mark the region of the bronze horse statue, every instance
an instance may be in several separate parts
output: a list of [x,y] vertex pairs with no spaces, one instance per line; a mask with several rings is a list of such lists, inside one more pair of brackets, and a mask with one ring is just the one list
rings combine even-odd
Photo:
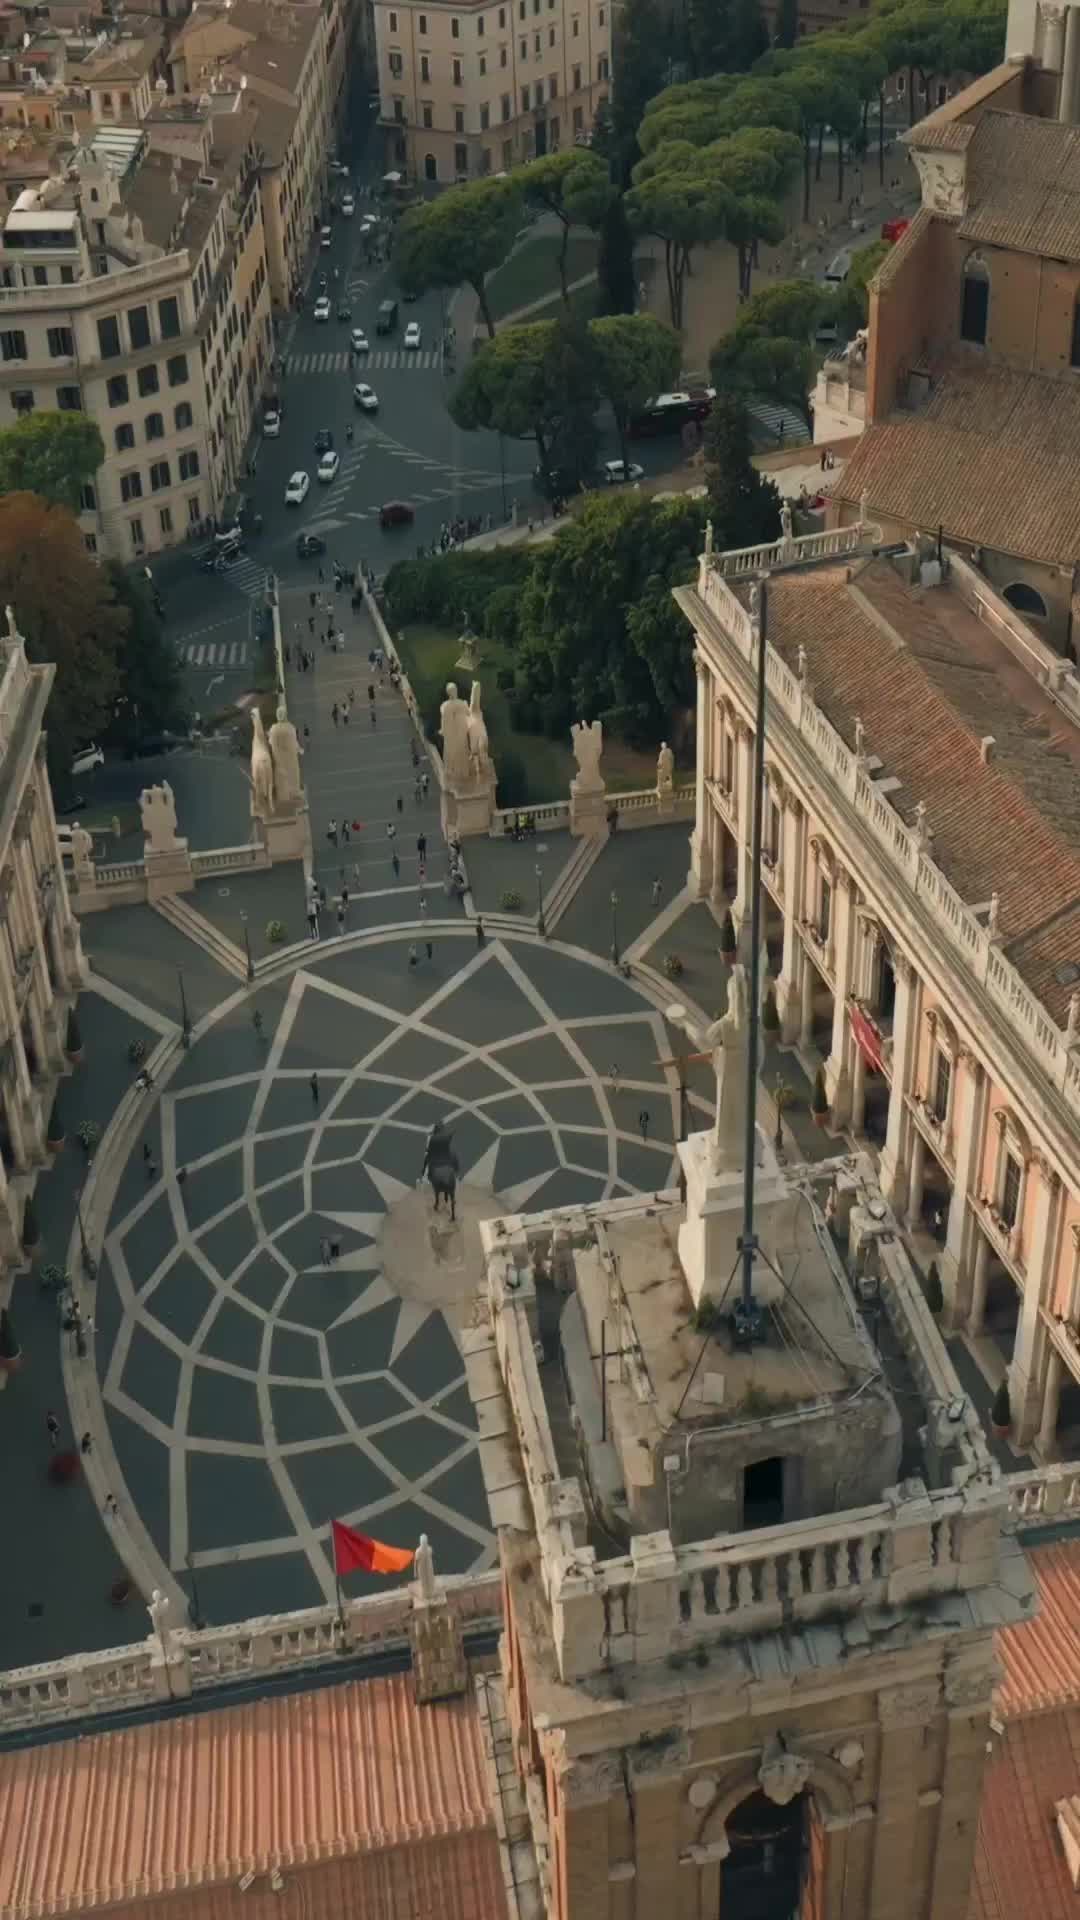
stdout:
[[456,1185],[461,1166],[452,1148],[452,1133],[446,1122],[438,1122],[433,1128],[427,1142],[420,1178],[426,1173],[434,1195],[434,1206],[437,1213],[442,1197],[447,1200],[452,1222],[456,1222]]

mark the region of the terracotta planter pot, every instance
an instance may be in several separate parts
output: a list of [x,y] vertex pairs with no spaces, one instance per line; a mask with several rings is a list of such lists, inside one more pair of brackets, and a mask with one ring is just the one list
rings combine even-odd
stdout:
[[67,1059],[73,1065],[81,1064],[84,1058],[85,1048],[80,1046],[78,1049],[74,1050],[65,1049]]
[[0,1356],[0,1373],[9,1374],[17,1373],[22,1368],[24,1357],[22,1350],[12,1356]]
[[65,1136],[61,1135],[57,1140],[46,1139],[46,1147],[48,1152],[55,1155],[62,1149],[65,1143]]

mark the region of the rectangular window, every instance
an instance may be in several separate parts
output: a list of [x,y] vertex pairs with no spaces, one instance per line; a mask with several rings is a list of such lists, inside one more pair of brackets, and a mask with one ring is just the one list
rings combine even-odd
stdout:
[[498,24],[500,29],[504,29],[506,24],[506,11],[505,7],[500,7],[498,14]]
[[139,306],[127,311],[129,337],[132,350],[138,350],[151,345],[151,333],[148,307]]
[[580,65],[575,65],[573,69],[573,87],[575,91],[580,91],[581,87],[581,69]]
[[460,36],[460,24],[457,17],[451,17],[451,37],[457,40]]
[[197,450],[191,449],[180,453],[179,460],[179,475],[182,482],[198,476],[200,471],[199,456]]
[[393,117],[395,122],[399,124],[404,124],[405,120],[404,101],[400,98],[395,98],[393,102]]
[[391,33],[396,34],[398,30],[398,23],[396,11],[391,11],[389,15],[389,28]]
[[116,450],[121,451],[133,448],[135,444],[134,426],[126,421],[115,428],[114,435]]
[[484,36],[485,28],[484,16],[480,15],[477,20],[477,34],[478,38]]
[[96,511],[96,494],[94,486],[88,483],[80,489],[80,511]]
[[468,162],[467,149],[465,145],[455,145],[455,173],[461,175],[466,174],[468,170]]
[[500,67],[505,69],[507,65],[507,48],[504,46],[500,48]]
[[572,20],[572,37],[575,38],[579,37],[580,25],[578,17],[574,16]]
[[421,56],[420,66],[421,68],[421,81],[427,84],[430,80],[430,62],[428,56],[425,54]]
[[524,37],[519,40],[519,57],[522,62],[526,62],[528,57],[528,46],[527,41]]
[[32,390],[17,390],[12,390],[11,396],[12,406],[15,413],[20,416],[30,414],[34,408],[34,395]]
[[486,62],[486,56],[480,54],[478,61],[479,77],[484,77],[487,71]]
[[174,388],[187,383],[189,376],[188,362],[186,355],[181,354],[171,357],[166,363],[166,367],[169,385]]
[[25,333],[20,329],[0,330],[0,356],[5,361],[24,360],[28,357]]
[[422,103],[422,124],[425,130],[430,130],[433,126],[433,108],[431,103]]
[[391,51],[388,56],[389,70],[392,77],[401,78],[403,71],[403,57],[400,52]]
[[553,48],[556,43],[556,31],[554,27],[549,27],[549,47]]
[[126,473],[120,476],[121,498],[125,503],[131,500],[141,498],[142,494],[141,474],[137,471]]
[[552,152],[557,151],[559,144],[559,135],[560,125],[558,116],[551,116],[549,123],[549,147]]
[[605,54],[598,57],[598,81],[605,82],[609,80],[610,76],[610,66],[608,56]]
[[131,541],[134,552],[141,553],[145,547],[142,518],[134,518],[129,523]]
[[50,356],[54,358],[69,358],[74,356],[74,340],[72,331],[66,327],[50,327],[47,332],[48,345]]
[[144,424],[145,436],[148,441],[163,437],[165,431],[163,415],[159,412],[152,412],[146,415]]
[[507,122],[511,117],[511,102],[509,94],[504,94],[501,99],[501,115],[503,122]]
[[78,386],[64,386],[57,389],[57,406],[59,410],[68,411],[82,411],[83,401],[81,390]]
[[35,265],[33,269],[33,279],[34,285],[43,287],[48,285],[48,269],[43,265]]
[[480,127],[481,131],[488,131],[490,123],[490,113],[488,103],[483,103],[480,108]]
[[932,1105],[934,1117],[940,1124],[944,1124],[948,1116],[952,1068],[951,1059],[938,1048],[936,1056]]
[[166,506],[158,510],[160,529],[163,534],[171,535],[173,528],[171,507]]
[[128,380],[126,375],[111,376],[107,382],[107,398],[110,406],[127,405],[129,398],[129,387]]
[[531,95],[530,87],[526,84],[521,91],[522,111],[526,113],[529,112]]
[[549,75],[549,99],[555,99],[558,95],[558,79],[556,74]]
[[575,133],[582,132],[584,123],[583,116],[583,109],[579,106],[574,108],[573,113],[573,128]]
[[539,57],[541,53],[542,41],[540,32],[534,35],[534,43],[533,50],[536,57]]
[[513,164],[513,144],[512,140],[507,140],[502,143],[502,163],[504,169],[509,169]]
[[1004,1161],[1000,1208],[1001,1216],[1008,1228],[1013,1228],[1017,1223],[1022,1176],[1022,1169],[1020,1163],[1015,1156],[1007,1152]]
[[152,491],[158,491],[171,486],[171,473],[168,461],[159,461],[152,465],[150,471],[150,482]]
[[465,131],[464,118],[464,109],[455,109],[455,133],[462,133]]
[[159,392],[159,378],[156,364],[151,363],[139,368],[137,375],[137,386],[140,397],[148,397]]
[[454,57],[452,65],[453,67],[453,83],[459,86],[463,84],[463,65],[460,57]]
[[823,876],[820,885],[820,915],[818,932],[823,942],[828,939],[830,929],[832,890],[829,880]]
[[181,332],[179,302],[175,296],[170,296],[159,301],[158,306],[160,335],[162,339],[177,337]]
[[118,357],[122,350],[118,320],[114,315],[97,319],[97,328],[101,358]]
[[421,14],[418,18],[418,29],[420,34],[426,36],[428,30],[427,21],[427,15]]
[[198,522],[201,516],[201,508],[199,494],[188,497],[187,504],[189,524],[193,525]]

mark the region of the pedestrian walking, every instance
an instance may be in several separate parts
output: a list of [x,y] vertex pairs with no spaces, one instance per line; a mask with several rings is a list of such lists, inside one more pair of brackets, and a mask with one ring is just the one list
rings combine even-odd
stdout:
[[425,833],[421,832],[417,837],[416,845],[418,855],[421,860],[425,859],[427,842]]
[[430,782],[430,774],[425,770],[421,775],[422,796],[426,798],[428,793]]
[[152,1150],[149,1142],[144,1142],[142,1148],[142,1155],[144,1163],[149,1163],[152,1158]]
[[153,1184],[157,1177],[158,1169],[156,1162],[151,1154],[146,1161],[146,1171],[149,1184]]
[[421,914],[426,916],[427,912],[427,901],[425,892],[421,891],[419,901],[419,905]]
[[336,819],[331,819],[328,825],[327,832],[327,840],[336,847],[338,843],[338,825]]
[[50,1447],[55,1450],[58,1446],[60,1431],[60,1424],[55,1412],[48,1410],[45,1417],[45,1422],[49,1438]]
[[433,943],[430,938],[425,941],[426,952],[429,963],[433,958]]
[[177,1172],[176,1178],[178,1186],[182,1187],[186,1184],[188,1176],[188,1171],[186,1166],[181,1166]]
[[648,1109],[642,1108],[639,1112],[638,1119],[638,1123],[643,1145],[647,1144],[648,1132],[650,1121],[650,1115]]
[[349,903],[349,893],[347,885],[343,882],[341,892],[341,898],[343,906],[347,910]]
[[396,809],[399,815],[403,812],[403,799],[401,795],[396,796]]
[[314,636],[315,630],[315,619],[313,614],[308,617],[308,628],[310,636]]
[[386,826],[386,838],[392,843],[396,837],[396,827],[393,822],[388,822]]
[[309,1083],[313,1104],[317,1107],[319,1106],[320,1098],[319,1080],[317,1071],[313,1071],[310,1077]]
[[421,780],[418,774],[414,783],[414,803],[419,806],[422,801],[423,793]]
[[307,916],[309,929],[309,937],[312,942],[318,942],[320,935],[318,913],[317,907],[313,906],[309,907]]
[[652,886],[652,903],[654,907],[659,907],[662,895],[662,880],[657,876],[653,881]]
[[486,943],[486,936],[483,924],[482,919],[478,914],[476,922],[476,943],[478,949],[482,949]]
[[92,1450],[92,1433],[88,1430],[83,1433],[80,1443],[80,1452],[84,1457],[89,1455]]
[[415,943],[411,943],[408,950],[408,965],[411,971],[415,969],[418,963],[418,955]]
[[374,684],[369,682],[367,690],[369,702],[370,705],[374,705],[376,697],[376,689]]
[[349,710],[348,706],[343,704],[341,711],[342,723],[347,726],[349,723]]
[[360,885],[360,871],[359,862],[353,864],[353,875],[354,883],[358,889]]
[[263,1014],[257,1006],[253,1011],[252,1022],[256,1037],[261,1038],[263,1027]]
[[421,858],[418,862],[418,879],[421,886],[426,885],[426,861]]
[[105,1514],[110,1519],[118,1517],[118,1509],[116,1500],[114,1495],[111,1492],[106,1494],[104,1505]]
[[330,1239],[330,1256],[331,1264],[335,1264],[340,1257],[341,1251],[341,1240],[339,1235],[332,1235]]
[[617,1064],[613,1063],[609,1069],[609,1078],[613,1094],[618,1092],[620,1080],[620,1070]]
[[346,845],[350,844],[350,827],[348,821],[342,823],[342,830],[341,835],[342,843]]
[[317,601],[316,591],[312,590],[309,593],[309,606],[313,609],[316,607]]
[[346,910],[343,902],[339,901],[336,912],[337,923],[339,936],[344,934],[346,922]]
[[339,724],[339,709],[336,701],[332,705],[331,713],[332,723],[336,728]]
[[400,871],[400,861],[395,849],[391,854],[392,862],[392,866],[395,880],[399,879]]
[[330,1242],[328,1237],[322,1236],[319,1243],[320,1259],[321,1263],[324,1268],[328,1268],[330,1264]]

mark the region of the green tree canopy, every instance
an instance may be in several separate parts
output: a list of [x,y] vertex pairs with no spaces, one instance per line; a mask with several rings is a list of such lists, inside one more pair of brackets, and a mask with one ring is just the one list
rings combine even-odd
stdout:
[[556,321],[548,320],[505,327],[473,356],[449,404],[453,420],[466,431],[481,428],[536,442],[540,466],[553,492],[556,468],[569,460],[584,473],[591,463],[586,442],[592,427],[595,404],[594,370],[579,329]]
[[595,352],[598,388],[611,406],[619,435],[622,458],[627,461],[626,435],[631,414],[640,409],[648,399],[674,385],[681,365],[681,343],[671,327],[651,315],[642,313],[594,319],[588,328]]
[[563,228],[558,259],[560,282],[563,302],[569,298],[566,271],[567,249],[572,226],[600,227],[615,196],[605,162],[588,149],[573,147],[565,151],[546,155],[518,169],[512,177],[520,188],[526,205],[555,215]]
[[105,743],[125,752],[134,749],[142,738],[169,730],[180,731],[191,719],[180,661],[153,606],[152,589],[141,573],[134,575],[113,561],[105,568],[116,608],[125,615],[117,653],[119,681],[118,696],[102,736]]
[[597,263],[598,309],[603,314],[633,314],[636,305],[637,291],[634,267],[633,239],[627,220],[622,194],[615,194],[600,227],[600,245]]
[[79,511],[82,491],[93,479],[104,458],[104,445],[97,424],[81,411],[32,412],[0,432],[0,493],[32,492],[54,505],[65,506],[75,513]]
[[519,185],[513,180],[492,178],[453,187],[434,200],[411,207],[400,222],[395,248],[395,267],[404,291],[421,293],[432,287],[455,287],[465,282],[474,290],[490,338],[496,333],[486,294],[486,277],[507,258],[520,226],[522,207]]
[[740,395],[770,397],[810,425],[809,394],[814,376],[814,358],[811,341],[819,317],[831,297],[811,281],[795,279],[765,287],[747,301],[734,328],[717,343],[710,360],[711,376],[717,387]]
[[747,408],[737,397],[718,393],[706,426],[704,446],[709,516],[714,526],[714,543],[722,550],[751,547],[777,539],[780,529],[780,498],[774,483],[764,477],[752,464],[752,443]]

